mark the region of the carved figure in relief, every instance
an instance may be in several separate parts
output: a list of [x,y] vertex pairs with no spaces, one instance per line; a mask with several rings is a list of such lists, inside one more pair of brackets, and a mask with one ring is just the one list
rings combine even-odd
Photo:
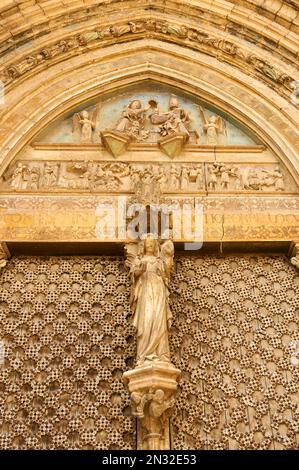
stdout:
[[[231,183],[231,178],[239,178],[238,172],[236,167],[229,165],[216,162],[218,163],[211,164],[207,166],[208,174],[208,188],[213,190],[220,189],[224,190],[233,189],[229,187]],[[219,182],[217,181],[219,177]],[[242,184],[242,182],[239,183]]]
[[122,114],[122,118],[116,126],[114,130],[119,132],[124,133],[134,140],[145,140],[148,136],[148,131],[145,130],[145,126],[146,112],[151,108],[150,104],[142,109],[141,100],[132,100],[125,108]]
[[144,416],[144,409],[145,405],[148,401],[148,394],[145,393],[133,392],[131,394],[132,412],[133,416],[134,416],[138,418],[143,418]]
[[141,254],[128,256],[127,263],[130,267],[132,282],[131,308],[133,312],[133,324],[137,331],[137,366],[141,366],[146,361],[159,361],[170,362],[170,356],[168,338],[168,333],[171,323],[171,313],[169,305],[169,301],[168,282],[172,271],[174,251],[173,243],[169,240],[163,243],[161,247],[152,234],[147,234],[145,238],[141,243]]
[[150,391],[146,398],[149,403],[148,408],[148,413],[146,413],[142,424],[146,429],[149,432],[159,435],[163,435],[163,430],[166,418],[165,411],[173,407],[175,403],[175,399],[173,398],[166,400],[165,393],[162,389],[158,389],[154,392]]
[[159,170],[159,172],[156,178],[160,185],[161,190],[163,193],[167,187],[168,179],[167,175],[163,166],[161,166]]
[[186,165],[182,165],[181,178],[181,189],[183,190],[188,189],[189,183],[189,174],[188,167]]
[[[7,246],[4,242],[0,242],[0,269],[6,266],[7,265],[8,259],[10,256]],[[1,346],[0,348],[0,357],[1,355]]]
[[130,185],[132,190],[135,194],[139,194],[141,190],[141,174],[140,169],[136,168],[137,167],[132,167],[130,173]]
[[140,420],[142,430],[141,431],[142,446],[143,450],[147,449],[156,450],[160,450],[165,448],[165,439],[167,434],[168,420],[170,416],[170,409],[175,405],[175,399],[172,392],[168,398],[163,389],[158,388],[155,390],[150,388],[148,391],[136,392],[131,393],[132,414]]
[[170,172],[169,182],[169,186],[171,190],[175,190],[179,189],[180,185],[180,172],[176,167],[175,165],[171,165]]
[[40,173],[40,169],[38,167],[34,167],[30,169],[30,175],[28,184],[28,188],[32,190],[38,190],[39,188]]
[[203,123],[203,129],[206,134],[206,143],[209,145],[216,145],[220,143],[220,135],[225,136],[226,134],[225,121],[219,116],[214,115],[207,118],[204,111],[200,105],[199,109],[202,117]]
[[191,168],[189,174],[189,178],[191,182],[191,183],[195,183],[196,189],[202,189],[203,185],[202,173],[202,169],[201,166],[196,165],[192,167]]
[[229,172],[227,167],[225,166],[223,167],[221,167],[220,170],[221,175],[220,180],[221,188],[224,189],[228,189],[229,183],[230,181],[229,176]]
[[93,132],[96,126],[96,123],[99,112],[99,105],[91,113],[85,110],[80,113],[75,113],[73,117],[73,133],[77,132],[80,136],[80,143],[91,143],[92,141]]
[[280,191],[284,191],[285,189],[284,181],[282,173],[279,168],[276,168],[273,173],[274,180],[275,190]]
[[159,114],[158,104],[154,100],[150,101],[151,104],[154,110],[150,117],[152,124],[160,126],[160,132],[161,136],[165,136],[179,134],[184,135],[186,142],[190,136],[188,128],[190,123],[190,117],[188,112],[179,106],[178,98],[172,95],[169,101],[169,111],[165,113]]
[[152,184],[154,180],[152,168],[150,167],[146,168],[145,168],[142,173],[142,184],[143,188],[142,189],[144,196],[150,198],[153,188],[153,184]]
[[211,164],[207,166],[208,174],[208,188],[214,190],[216,189],[217,183],[217,168],[212,164]]
[[11,179],[11,187],[14,189],[26,189],[27,187],[28,180],[29,176],[29,171],[28,166],[23,164],[20,161],[17,165],[16,169],[15,169]]
[[43,186],[44,188],[55,187],[57,182],[58,172],[58,164],[54,164],[46,163],[44,168],[43,181]]

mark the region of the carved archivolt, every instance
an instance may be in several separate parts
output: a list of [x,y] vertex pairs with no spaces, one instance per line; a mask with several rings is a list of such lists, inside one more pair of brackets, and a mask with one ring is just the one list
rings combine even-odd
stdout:
[[7,85],[43,64],[61,57],[65,58],[68,53],[73,54],[82,54],[82,47],[97,47],[104,44],[110,45],[112,40],[128,40],[143,36],[172,39],[181,44],[215,56],[220,59],[230,58],[231,62],[238,67],[252,72],[259,78],[267,83],[274,83],[278,85],[277,92],[289,97],[292,92],[292,84],[297,77],[288,75],[285,71],[262,57],[258,56],[236,43],[222,37],[210,36],[203,30],[180,24],[148,18],[149,19],[140,19],[116,25],[107,25],[78,35],[66,37],[53,44],[43,48],[29,56],[25,57],[19,61],[8,66],[2,70],[1,79]]

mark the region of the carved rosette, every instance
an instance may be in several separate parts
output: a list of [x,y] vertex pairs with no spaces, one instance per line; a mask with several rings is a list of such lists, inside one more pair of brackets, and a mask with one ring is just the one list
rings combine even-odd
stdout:
[[175,397],[177,386],[177,382],[181,374],[180,370],[176,368],[170,363],[158,363],[146,364],[124,373],[123,378],[128,387],[131,397],[132,414],[137,418],[137,446],[139,450],[170,450],[169,422],[172,410],[175,403]]
[[0,269],[6,266],[7,262],[10,257],[10,253],[5,242],[0,242]]

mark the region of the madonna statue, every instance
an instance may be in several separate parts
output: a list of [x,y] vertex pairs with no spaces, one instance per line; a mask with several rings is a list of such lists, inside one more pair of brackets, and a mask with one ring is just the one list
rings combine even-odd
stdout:
[[155,361],[159,361],[170,362],[170,357],[168,337],[168,333],[171,323],[171,314],[169,306],[169,299],[168,282],[172,271],[174,251],[173,243],[169,240],[163,243],[160,248],[159,243],[152,234],[148,234],[141,244],[141,253],[131,258],[131,262],[127,261],[131,268],[132,282],[131,308],[133,312],[133,323],[137,331],[137,366],[141,366],[144,362]]

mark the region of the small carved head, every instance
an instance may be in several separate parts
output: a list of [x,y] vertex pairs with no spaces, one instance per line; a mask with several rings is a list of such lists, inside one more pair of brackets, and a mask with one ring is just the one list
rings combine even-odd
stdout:
[[141,402],[142,395],[140,393],[136,392],[132,392],[131,397],[132,402],[136,405],[140,404]]
[[164,391],[161,389],[157,389],[155,393],[153,398],[157,403],[162,404],[164,400],[165,396]]
[[81,116],[82,118],[87,119],[89,116],[88,112],[85,110],[83,112],[82,110]]
[[158,243],[153,234],[149,233],[148,233],[145,238],[144,241],[144,252],[145,254],[156,255],[158,250]]
[[213,124],[216,123],[217,119],[218,118],[214,115],[213,115],[209,118],[209,122]]
[[141,108],[141,104],[140,100],[136,100],[132,101],[129,105],[129,108],[134,109],[139,109]]
[[179,107],[179,103],[178,99],[175,95],[171,95],[169,102],[169,108],[170,110],[175,109]]

